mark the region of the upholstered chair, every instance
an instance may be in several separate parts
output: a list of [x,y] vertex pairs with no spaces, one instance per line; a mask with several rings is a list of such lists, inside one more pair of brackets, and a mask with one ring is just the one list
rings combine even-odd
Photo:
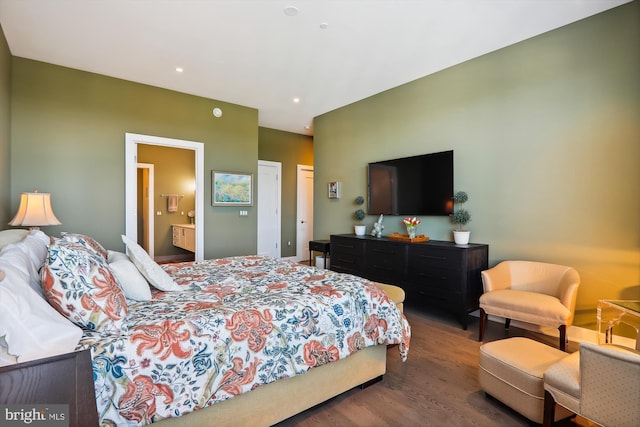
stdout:
[[640,351],[625,347],[608,344],[601,345],[585,342],[580,345],[579,351],[572,354],[550,366],[544,373],[544,387],[545,391],[544,404],[543,427],[553,426],[555,409],[557,404],[583,417],[603,426],[620,427],[637,427],[640,423]]
[[578,288],[580,283],[580,277],[576,270],[566,266],[547,263],[527,261],[504,261],[481,273],[484,291],[479,300],[480,312],[479,341],[483,340],[488,314],[505,318],[505,329],[509,328],[511,319],[538,325],[553,327],[559,329],[559,348],[565,352],[567,339],[566,332],[573,321]]

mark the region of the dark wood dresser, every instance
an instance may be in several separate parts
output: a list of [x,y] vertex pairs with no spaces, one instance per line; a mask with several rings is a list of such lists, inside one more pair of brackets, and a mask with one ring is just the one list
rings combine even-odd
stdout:
[[442,241],[432,241],[415,243],[369,236],[341,235],[330,235],[331,257],[331,270],[360,276],[373,281],[397,285],[406,290],[406,304],[422,307],[435,306],[443,308],[457,317],[464,329],[467,329],[469,313],[477,309],[482,287],[480,272],[488,268],[488,245],[482,244],[457,245],[452,242]]

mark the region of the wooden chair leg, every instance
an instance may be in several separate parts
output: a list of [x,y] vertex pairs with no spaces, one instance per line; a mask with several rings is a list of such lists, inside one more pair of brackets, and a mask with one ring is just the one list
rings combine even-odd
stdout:
[[566,351],[566,343],[567,339],[566,332],[566,325],[562,325],[558,328],[559,332],[559,349],[562,351]]
[[552,395],[545,389],[544,396],[543,423],[543,427],[552,427],[554,423],[555,415],[555,407],[556,403]]
[[478,341],[482,343],[484,335],[486,325],[487,315],[484,309],[480,308],[479,330],[479,337]]

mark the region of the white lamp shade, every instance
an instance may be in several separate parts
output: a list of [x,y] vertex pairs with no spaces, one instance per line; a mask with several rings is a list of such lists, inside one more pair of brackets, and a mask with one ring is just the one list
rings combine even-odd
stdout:
[[13,219],[9,223],[9,225],[16,226],[34,226],[61,225],[61,223],[56,217],[52,209],[50,195],[49,193],[42,193],[34,192],[32,193],[22,193],[18,211]]

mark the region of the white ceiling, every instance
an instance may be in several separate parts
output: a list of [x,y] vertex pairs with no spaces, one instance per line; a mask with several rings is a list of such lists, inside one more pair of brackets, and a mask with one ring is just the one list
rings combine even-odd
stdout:
[[[0,21],[12,55],[106,75],[259,109],[259,126],[313,135],[313,117],[446,68],[625,3],[630,0],[0,0]],[[284,14],[287,6],[298,8],[295,17]],[[176,67],[184,67],[184,73],[176,73]]]

